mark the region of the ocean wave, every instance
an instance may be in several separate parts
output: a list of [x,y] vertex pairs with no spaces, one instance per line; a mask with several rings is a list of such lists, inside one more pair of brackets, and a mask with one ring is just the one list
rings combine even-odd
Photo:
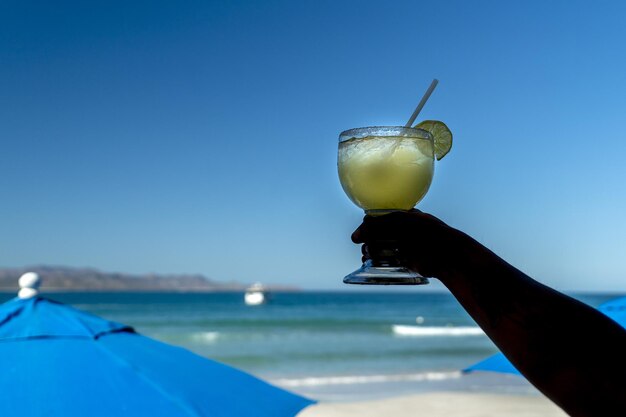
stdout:
[[462,374],[460,371],[451,371],[449,372],[426,372],[411,374],[379,375],[341,376],[305,377],[307,378],[288,378],[271,380],[271,382],[277,385],[290,388],[332,385],[364,384],[371,383],[399,382],[412,381],[436,381],[459,378]]
[[195,332],[191,334],[191,339],[196,342],[207,343],[214,343],[220,336],[219,332],[211,331],[203,331],[199,332]]
[[420,337],[437,336],[473,336],[484,335],[483,330],[479,327],[471,327],[467,326],[463,327],[444,327],[404,325],[392,325],[392,332],[398,336]]

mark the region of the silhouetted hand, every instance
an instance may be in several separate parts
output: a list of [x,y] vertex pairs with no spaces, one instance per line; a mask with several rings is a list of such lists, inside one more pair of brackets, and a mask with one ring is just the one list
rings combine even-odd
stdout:
[[358,227],[352,235],[353,243],[363,243],[362,251],[364,260],[369,259],[369,249],[377,246],[394,244],[398,251],[398,256],[407,267],[427,277],[445,278],[452,275],[460,269],[467,267],[472,263],[470,259],[487,255],[488,250],[469,236],[458,230],[451,227],[432,215],[414,209],[408,212],[395,212],[381,216],[365,216],[363,223]]

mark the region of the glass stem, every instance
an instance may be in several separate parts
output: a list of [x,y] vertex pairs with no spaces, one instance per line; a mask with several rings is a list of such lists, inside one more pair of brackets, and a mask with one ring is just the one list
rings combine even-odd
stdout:
[[397,241],[379,241],[379,242],[368,244],[368,255],[372,262],[372,266],[377,267],[401,267],[402,265],[399,256],[399,251],[397,247]]

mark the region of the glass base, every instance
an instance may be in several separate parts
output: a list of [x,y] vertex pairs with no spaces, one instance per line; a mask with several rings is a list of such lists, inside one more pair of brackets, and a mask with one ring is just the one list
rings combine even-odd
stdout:
[[342,281],[347,284],[370,285],[422,285],[430,283],[428,278],[424,277],[417,273],[401,266],[373,266],[371,260],[368,260],[357,270],[346,276]]

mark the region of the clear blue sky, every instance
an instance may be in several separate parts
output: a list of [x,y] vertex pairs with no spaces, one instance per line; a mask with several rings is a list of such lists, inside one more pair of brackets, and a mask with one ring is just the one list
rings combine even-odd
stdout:
[[178,2],[174,1],[40,2],[24,0],[0,2],[0,266],[47,264],[96,267],[110,272],[202,273],[219,280],[266,281],[315,288],[342,289],[341,278],[356,267],[361,253],[348,239],[363,215],[342,192],[336,173],[337,133],[350,127],[404,123],[432,77],[441,83],[420,117],[444,120],[456,134],[452,152],[437,165],[433,187],[419,207],[468,232],[521,269],[545,283],[564,290],[626,290],[626,6],[624,2],[538,1],[517,2],[415,1],[266,1]]

